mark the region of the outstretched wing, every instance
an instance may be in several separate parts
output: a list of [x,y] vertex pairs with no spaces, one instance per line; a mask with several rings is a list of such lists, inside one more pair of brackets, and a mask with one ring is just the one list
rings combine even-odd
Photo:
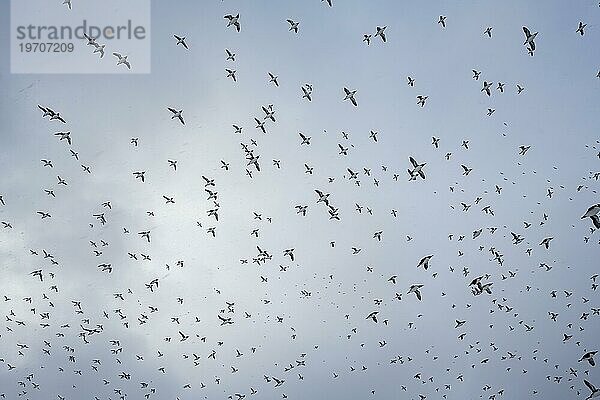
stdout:
[[528,28],[524,26],[523,25],[523,30],[524,32],[527,37],[531,36],[531,34]]
[[584,380],[584,384],[593,392],[597,391],[596,390],[596,389],[593,384],[592,384],[586,380]]
[[597,229],[600,229],[600,217],[599,219],[598,215],[593,215],[589,218],[591,218],[594,225]]

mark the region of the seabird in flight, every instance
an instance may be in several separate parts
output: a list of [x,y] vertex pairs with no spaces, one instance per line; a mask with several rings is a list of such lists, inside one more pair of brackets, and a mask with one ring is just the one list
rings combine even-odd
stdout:
[[184,119],[183,119],[182,115],[183,109],[181,110],[177,110],[173,108],[169,107],[168,106],[168,110],[172,112],[173,114],[171,118],[171,119],[178,118],[183,125],[185,125]]
[[240,16],[239,13],[235,16],[234,16],[230,14],[224,16],[225,19],[228,19],[228,22],[227,27],[234,25],[236,29],[239,33],[241,29],[241,26],[239,20]]
[[185,41],[186,37],[184,36],[182,37],[177,35],[173,35],[176,40],[177,40],[177,44],[175,45],[182,45],[185,49],[189,49]]
[[535,50],[535,44],[534,40],[539,32],[536,32],[532,34],[528,28],[524,26],[523,25],[523,30],[526,36],[526,40],[523,44],[527,46],[528,44],[530,50],[533,51]]
[[127,66],[128,69],[131,69],[131,66],[128,60],[127,59],[128,56],[126,55],[124,56],[119,53],[115,52],[112,54],[118,58],[117,66],[122,64],[126,66]]
[[357,91],[355,90],[350,90],[345,87],[344,88],[345,96],[344,101],[346,100],[350,100],[354,106],[357,106],[357,102],[354,97]]

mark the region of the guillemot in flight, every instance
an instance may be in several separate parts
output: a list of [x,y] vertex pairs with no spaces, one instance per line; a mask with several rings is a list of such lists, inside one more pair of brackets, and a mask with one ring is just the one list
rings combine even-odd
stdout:
[[177,40],[177,44],[175,45],[179,45],[181,44],[185,49],[189,49],[185,41],[186,37],[184,36],[180,36],[173,34],[174,38]]
[[183,119],[182,115],[183,109],[181,110],[177,110],[173,108],[169,107],[168,106],[168,110],[172,112],[173,114],[171,118],[171,119],[178,118],[183,125],[185,125],[184,119]]
[[357,91],[355,90],[350,90],[345,87],[343,89],[345,93],[345,96],[344,101],[346,100],[350,100],[354,106],[357,106],[357,102],[354,97]]
[[528,28],[524,26],[523,25],[523,30],[526,36],[526,39],[524,43],[522,43],[526,46],[529,45],[529,49],[533,52],[535,49],[535,44],[534,40],[539,32],[536,32],[532,34]]
[[425,175],[422,169],[426,164],[427,163],[423,163],[419,164],[412,156],[408,158],[413,166],[413,169],[408,169],[408,172],[410,176],[409,180],[416,180],[418,175],[419,176],[423,179],[425,179]]
[[224,16],[225,19],[228,19],[228,22],[227,27],[234,26],[239,33],[241,29],[241,26],[239,20],[240,16],[239,13],[235,16],[229,14]]

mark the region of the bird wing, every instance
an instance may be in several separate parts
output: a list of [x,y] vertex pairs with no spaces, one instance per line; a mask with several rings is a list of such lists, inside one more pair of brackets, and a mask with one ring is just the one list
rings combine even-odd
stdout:
[[593,392],[597,391],[596,390],[596,389],[593,384],[592,384],[586,380],[584,380],[584,384]]
[[411,156],[410,158],[409,156],[409,159],[412,165],[416,168],[418,165],[418,164],[415,159]]
[[600,217],[599,219],[598,215],[593,215],[589,218],[591,218],[594,225],[597,229],[600,229]]
[[524,32],[527,37],[531,36],[531,34],[528,28],[524,26],[523,25],[523,30]]

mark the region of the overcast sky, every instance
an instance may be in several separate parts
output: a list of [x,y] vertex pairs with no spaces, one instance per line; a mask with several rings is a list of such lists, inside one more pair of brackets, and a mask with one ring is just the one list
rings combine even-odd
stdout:
[[[600,100],[600,9],[597,2],[417,2],[334,0],[332,8],[324,1],[151,1],[151,74],[129,74],[117,61],[110,41],[103,62],[122,74],[10,74],[10,2],[0,2],[0,197],[0,303],[0,391],[9,399],[138,399],[225,399],[236,394],[259,399],[293,399],[490,398],[586,398],[590,393],[583,378],[600,387],[600,372],[580,357],[596,348],[600,332],[599,293],[593,286],[600,238],[589,218],[579,219],[598,199]],[[473,295],[468,283],[483,274],[482,283],[493,283],[490,294]],[[409,181],[410,157],[423,164],[426,178]],[[527,54],[523,25],[537,34],[534,57]],[[271,103],[276,121],[265,121],[266,135],[255,126]],[[60,112],[66,124],[43,117],[38,104]],[[339,212],[339,220],[333,219],[315,189],[329,193],[328,203]],[[223,15],[240,13],[241,32],[229,27]],[[242,143],[259,157],[260,171],[248,164]],[[357,108],[344,98],[344,87],[356,91]],[[421,284],[422,302],[408,290],[412,284]],[[258,246],[273,256],[257,264]],[[301,96],[304,84],[312,85],[311,102]],[[184,109],[182,125],[167,108]],[[374,35],[377,27],[386,26],[386,43]],[[426,270],[416,264],[427,255],[433,255]],[[484,81],[493,83],[490,97],[481,91]],[[289,30],[287,19],[299,22],[298,33]],[[575,32],[580,21],[587,23],[584,37]],[[70,131],[71,145],[54,133]],[[68,8],[57,0],[51,6],[67,14]],[[187,51],[172,35],[186,36]],[[424,108],[417,105],[418,95],[428,96]],[[298,215],[296,206],[308,206],[306,216]],[[204,189],[218,192],[216,205]],[[515,246],[511,231],[525,239]],[[277,76],[279,87],[269,81],[269,72]],[[42,269],[43,282],[30,272]],[[137,233],[150,230],[150,242]],[[110,264],[113,272],[101,271],[101,264]],[[128,56],[135,73],[135,51]],[[303,146],[299,133],[312,139]],[[540,241],[553,237],[547,250]],[[365,317],[377,310],[377,322]],[[133,176],[144,170],[144,183]],[[93,216],[104,213],[105,225]],[[283,252],[293,248],[294,261]],[[532,146],[520,156],[519,146]],[[219,316],[234,322],[223,326]],[[371,33],[370,46],[361,39]],[[226,48],[236,55],[227,61]],[[217,209],[218,221],[207,211]],[[493,26],[491,39],[483,32]],[[226,69],[235,70],[235,83]],[[204,177],[215,180],[208,188]]]

